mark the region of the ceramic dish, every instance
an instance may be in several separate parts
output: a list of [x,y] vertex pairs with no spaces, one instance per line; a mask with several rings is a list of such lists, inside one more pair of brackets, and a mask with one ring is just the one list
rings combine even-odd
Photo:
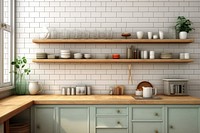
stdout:
[[143,88],[141,87],[152,87],[153,89],[153,85],[149,82],[147,81],[143,81],[139,83],[136,90],[143,91]]

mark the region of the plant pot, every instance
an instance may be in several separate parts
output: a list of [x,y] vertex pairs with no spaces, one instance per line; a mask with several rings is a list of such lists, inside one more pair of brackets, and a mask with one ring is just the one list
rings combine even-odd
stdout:
[[179,39],[187,39],[187,32],[183,31],[182,30],[179,34]]
[[26,80],[24,75],[22,74],[18,74],[17,76],[16,74],[16,79],[15,90],[15,94],[19,95],[23,95],[27,94],[27,89],[28,91],[27,87],[28,89],[28,84]]

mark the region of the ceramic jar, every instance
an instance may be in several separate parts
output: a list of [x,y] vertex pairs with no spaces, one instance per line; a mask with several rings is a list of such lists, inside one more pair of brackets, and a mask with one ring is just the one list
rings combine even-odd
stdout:
[[41,90],[39,85],[37,81],[30,81],[29,84],[29,93],[32,95],[38,94]]

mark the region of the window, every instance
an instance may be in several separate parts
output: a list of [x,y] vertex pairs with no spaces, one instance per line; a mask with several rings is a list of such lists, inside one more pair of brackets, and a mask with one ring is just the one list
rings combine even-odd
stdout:
[[14,22],[12,18],[13,18],[14,5],[13,0],[1,0],[0,3],[0,87],[8,86],[12,85],[12,73],[10,73],[11,71],[11,62],[13,58],[12,58],[14,54],[13,55],[14,49],[13,51],[14,33]]

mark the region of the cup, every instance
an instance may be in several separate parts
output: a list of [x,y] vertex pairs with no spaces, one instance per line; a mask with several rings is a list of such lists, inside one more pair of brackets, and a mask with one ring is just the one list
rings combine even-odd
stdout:
[[144,91],[136,90],[135,93],[136,96],[142,96],[143,92]]
[[180,53],[180,57],[179,55],[180,59],[185,59],[185,57],[184,53]]
[[143,51],[144,55],[143,57],[144,59],[148,59],[148,51],[144,50],[146,51]]
[[[143,98],[151,98],[156,95],[157,95],[157,89],[156,88],[148,87],[142,87],[143,89]],[[153,95],[153,90],[155,90],[154,94]]]
[[149,58],[151,59],[155,59],[155,51],[150,51],[149,54]]
[[190,59],[190,54],[188,53],[184,53],[184,59]]
[[164,32],[163,31],[159,31],[159,37],[160,39],[164,39]]
[[148,34],[148,39],[152,39],[153,35],[153,33],[151,32],[146,33]]
[[143,31],[139,31],[135,34],[137,34],[137,38],[140,39],[144,38],[143,37],[144,32]]

